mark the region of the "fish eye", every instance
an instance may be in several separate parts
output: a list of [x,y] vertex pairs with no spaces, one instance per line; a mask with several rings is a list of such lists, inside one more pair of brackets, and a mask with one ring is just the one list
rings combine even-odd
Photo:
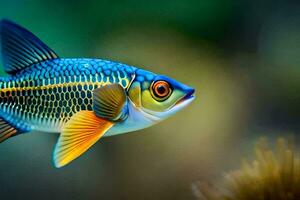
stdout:
[[154,82],[151,89],[151,93],[152,93],[154,98],[159,101],[162,101],[168,98],[170,95],[172,91],[172,90],[168,82],[164,81],[158,81]]

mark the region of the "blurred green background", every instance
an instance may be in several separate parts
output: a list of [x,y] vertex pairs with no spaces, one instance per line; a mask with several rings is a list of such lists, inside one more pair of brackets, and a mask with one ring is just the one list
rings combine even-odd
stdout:
[[37,133],[23,135],[9,140],[0,145],[0,191],[1,199],[119,199],[195,199],[190,186],[196,181],[209,181],[238,166],[242,157],[250,154],[254,142],[261,136],[272,138],[293,134],[296,138],[300,130],[300,12],[300,2],[295,0],[262,1],[258,0],[204,0],[184,1],[180,0],[164,1],[148,1],[128,0],[124,1],[76,0],[72,1],[0,0],[0,17],[12,20],[26,27],[39,37],[62,57],[89,57],[113,60],[137,66],[158,73],[167,75],[196,88],[197,99],[188,107],[173,117],[153,127],[132,133],[102,139],[86,153],[74,162],[61,169],[55,169],[51,162],[52,151],[58,135]]

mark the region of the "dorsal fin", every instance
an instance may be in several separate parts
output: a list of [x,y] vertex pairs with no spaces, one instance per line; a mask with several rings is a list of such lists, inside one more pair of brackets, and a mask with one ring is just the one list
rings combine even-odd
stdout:
[[47,60],[58,58],[54,51],[52,50],[33,34],[24,28],[14,23],[7,20],[0,20],[0,32],[1,50],[4,67],[5,71],[10,74],[14,74],[19,71],[27,67],[40,62]]

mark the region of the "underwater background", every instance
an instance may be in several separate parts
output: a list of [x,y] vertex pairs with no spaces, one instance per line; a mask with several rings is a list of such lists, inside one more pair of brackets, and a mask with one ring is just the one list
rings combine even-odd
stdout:
[[[56,134],[34,132],[15,137],[0,144],[0,199],[70,199],[74,200],[91,199],[198,199],[193,188],[196,182],[209,182],[223,176],[226,172],[239,168],[243,158],[253,158],[253,148],[260,137],[267,137],[272,145],[278,137],[293,138],[295,145],[299,144],[300,120],[300,2],[296,0],[261,1],[257,0],[204,0],[140,1],[136,0],[114,1],[87,0],[83,1],[56,0],[52,1],[24,0],[0,0],[0,18],[9,19],[25,27],[35,34],[61,57],[87,57],[107,59],[137,66],[158,73],[167,75],[196,88],[196,99],[187,108],[158,125],[133,133],[103,138],[81,157],[64,168],[55,169],[51,160],[54,146],[58,138]],[[1,68],[1,75],[6,75]]]

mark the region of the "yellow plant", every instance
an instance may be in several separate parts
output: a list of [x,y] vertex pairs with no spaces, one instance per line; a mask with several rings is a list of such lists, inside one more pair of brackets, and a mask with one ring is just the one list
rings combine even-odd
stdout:
[[240,169],[227,173],[221,181],[212,185],[200,183],[196,185],[193,185],[193,189],[197,198],[205,200],[296,200],[300,200],[300,163],[299,158],[296,154],[296,150],[291,142],[286,142],[286,140],[281,138],[278,139],[275,152],[269,148],[266,139],[262,138],[260,140],[255,148],[255,160],[251,163],[245,160],[244,160]]

